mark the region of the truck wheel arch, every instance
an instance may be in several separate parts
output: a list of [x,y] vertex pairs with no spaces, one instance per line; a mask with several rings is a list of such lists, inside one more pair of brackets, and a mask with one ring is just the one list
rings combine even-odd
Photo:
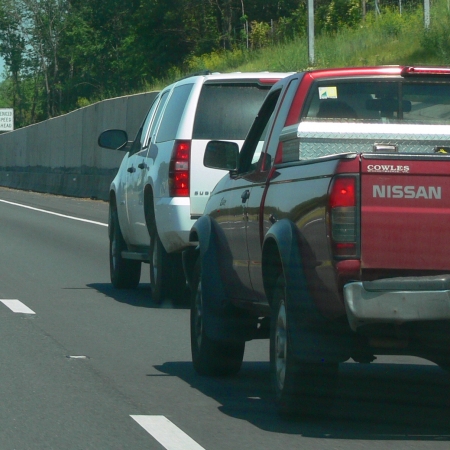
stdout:
[[199,242],[197,248],[193,246],[183,253],[186,277],[192,290],[196,263],[198,258],[201,258],[201,264],[202,268],[201,275],[204,304],[203,313],[205,318],[204,325],[206,334],[211,340],[240,341],[247,340],[251,326],[256,326],[246,312],[237,308],[232,303],[228,295],[226,287],[227,279],[223,272],[224,250],[221,247],[220,228],[211,217],[205,215],[199,218],[191,231],[190,242]]
[[197,247],[191,246],[183,252],[183,265],[188,283],[191,286],[197,258],[207,258],[211,264],[209,264],[202,270],[215,271],[219,273],[217,259],[215,250],[211,244],[211,240],[213,239],[212,230],[213,226],[210,216],[203,215],[197,220],[191,230],[189,236],[189,242],[194,243],[198,243]]
[[264,239],[262,251],[262,266],[264,285],[267,297],[270,304],[272,301],[275,287],[279,276],[283,274],[287,283],[292,277],[291,273],[294,271],[298,276],[298,270],[302,271],[302,263],[300,251],[301,247],[301,238],[295,224],[286,219],[282,219],[274,224],[266,235]]

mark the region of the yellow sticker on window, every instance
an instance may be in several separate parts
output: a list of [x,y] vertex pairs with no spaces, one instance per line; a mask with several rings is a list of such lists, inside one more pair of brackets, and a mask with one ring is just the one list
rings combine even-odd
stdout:
[[337,87],[319,87],[319,98],[322,99],[337,98]]

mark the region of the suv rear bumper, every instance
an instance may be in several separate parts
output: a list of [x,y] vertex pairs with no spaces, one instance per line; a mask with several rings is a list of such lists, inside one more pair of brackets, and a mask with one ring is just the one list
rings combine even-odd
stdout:
[[190,218],[190,201],[189,197],[172,197],[174,198],[165,197],[156,199],[155,210],[156,223],[159,237],[167,253],[178,252],[189,246],[189,234],[195,220]]
[[[344,286],[344,301],[351,330],[356,331],[358,327],[371,323],[397,323],[442,320],[450,320],[450,289],[440,289],[432,290],[423,288],[435,286],[439,284],[443,287],[446,283],[437,283],[437,277],[429,277],[429,279],[418,277],[416,281],[412,279],[405,283],[396,283],[391,280],[370,283],[356,282],[349,283]],[[416,290],[389,290],[385,287],[402,287],[418,285],[423,289]]]

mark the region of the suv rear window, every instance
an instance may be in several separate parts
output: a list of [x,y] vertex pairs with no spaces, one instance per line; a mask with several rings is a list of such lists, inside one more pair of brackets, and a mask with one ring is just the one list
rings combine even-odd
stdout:
[[202,89],[200,96],[195,119],[193,133],[193,139],[241,140],[245,138],[261,105],[271,86],[261,86],[256,83],[219,83],[209,84],[205,83]]

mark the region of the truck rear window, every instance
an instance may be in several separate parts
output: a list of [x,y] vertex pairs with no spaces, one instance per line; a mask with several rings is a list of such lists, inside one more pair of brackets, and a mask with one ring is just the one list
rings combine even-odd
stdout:
[[260,107],[271,86],[261,86],[256,83],[234,83],[208,84],[204,83],[200,96],[195,119],[192,139],[244,140]]
[[309,100],[309,106],[305,115],[306,119],[325,120],[366,121],[380,123],[402,123],[433,124],[450,124],[450,82],[429,81],[413,82],[401,80],[403,81],[330,81],[318,83]]
[[419,80],[402,79],[388,80],[320,80],[312,88],[296,132],[287,133],[283,141],[282,162],[288,162],[309,160],[348,153],[387,153],[424,155],[435,154],[439,157],[450,157],[450,80],[424,79]]

